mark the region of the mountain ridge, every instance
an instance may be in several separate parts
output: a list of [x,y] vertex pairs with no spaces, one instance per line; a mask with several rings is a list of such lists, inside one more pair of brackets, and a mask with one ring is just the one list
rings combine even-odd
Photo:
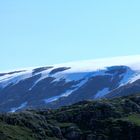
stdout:
[[106,59],[91,60],[89,61],[74,62],[63,64],[56,65],[52,66],[40,67],[32,69],[24,70],[19,70],[6,73],[0,73],[0,112],[12,112],[16,111],[30,107],[36,108],[42,106],[48,106],[48,108],[55,108],[60,107],[64,105],[68,105],[84,100],[89,99],[96,100],[102,98],[111,98],[135,93],[140,92],[140,56],[139,55],[135,56],[118,57]]

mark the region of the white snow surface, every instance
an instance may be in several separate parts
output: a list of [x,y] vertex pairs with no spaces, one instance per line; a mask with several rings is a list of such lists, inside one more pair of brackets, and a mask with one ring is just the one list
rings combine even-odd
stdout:
[[77,90],[83,85],[85,84],[83,83],[86,83],[88,79],[83,79],[85,80],[82,80],[79,84],[75,85],[76,86],[72,88],[74,89],[68,90],[65,92],[57,96],[52,97],[44,100],[46,104],[47,103],[50,103],[58,100],[63,97],[67,97],[73,93],[73,92]]
[[9,85],[10,84],[16,84],[22,80],[29,78],[32,76],[32,70],[29,70],[25,71],[12,74],[7,74],[3,76],[0,76],[0,87],[4,88],[5,87]]
[[11,111],[9,112],[13,113],[16,112],[16,111],[26,107],[27,103],[28,102],[26,102],[22,103],[20,106],[12,108],[11,107]]
[[[140,79],[140,55],[137,55],[133,56],[128,56],[109,58],[99,59],[83,61],[71,62],[62,64],[58,64],[54,65],[54,67],[43,71],[36,74],[41,74],[41,78],[34,82],[34,84],[30,89],[30,90],[40,81],[50,76],[55,78],[54,82],[58,81],[62,79],[66,81],[66,82],[71,81],[76,81],[83,80],[87,78],[92,76],[103,75],[110,75],[106,73],[105,72],[107,68],[107,67],[116,66],[127,66],[131,68],[131,69],[136,72],[134,74],[132,71],[128,71],[125,75],[122,76],[124,77],[120,84],[120,86],[125,84],[129,82],[130,83]],[[22,80],[24,80],[33,76],[32,73],[34,69],[32,68],[31,68],[24,71],[12,74],[7,74],[3,76],[0,76],[0,87],[4,88],[10,84],[16,84]],[[62,67],[70,67],[70,69],[64,71],[58,72],[52,75],[48,74],[54,69],[59,68]]]
[[129,81],[129,83],[132,83],[140,79],[140,73],[136,73],[135,76],[132,77]]
[[74,90],[67,90],[66,92],[60,95],[49,98],[44,100],[46,104],[49,103],[53,102],[63,97],[66,97],[70,95],[73,91]]
[[94,99],[98,99],[103,97],[107,94],[109,93],[109,88],[105,88],[97,92],[95,96],[94,95]]
[[71,72],[75,71],[82,72],[96,71],[101,69],[105,69],[106,67],[115,66],[120,66],[122,65],[127,66],[132,68],[130,69],[136,70],[140,70],[140,55],[135,55],[133,56],[124,56],[118,57],[106,58],[98,59],[90,60],[80,61],[72,62],[61,64],[55,65],[55,67],[59,67],[66,66],[64,67],[69,67],[73,68],[68,71],[70,72],[71,70]]

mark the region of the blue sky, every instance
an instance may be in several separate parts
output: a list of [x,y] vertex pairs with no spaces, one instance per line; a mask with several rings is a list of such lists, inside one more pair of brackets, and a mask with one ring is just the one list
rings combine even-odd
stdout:
[[99,58],[116,56],[140,54],[140,20],[139,16],[140,12],[140,7],[139,9],[140,1],[138,0],[119,0],[115,1],[109,0],[44,0],[25,0],[21,1],[17,0],[0,0],[0,66],[0,70],[14,69],[18,68],[34,66],[41,66],[70,61],[78,60]]

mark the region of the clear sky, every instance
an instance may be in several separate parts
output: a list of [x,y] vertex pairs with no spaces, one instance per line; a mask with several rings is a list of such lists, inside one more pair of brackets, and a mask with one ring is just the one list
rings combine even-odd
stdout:
[[0,70],[6,70],[25,67],[46,65],[65,62],[70,61],[78,60],[99,58],[116,56],[140,54],[140,0],[0,0],[0,66]]

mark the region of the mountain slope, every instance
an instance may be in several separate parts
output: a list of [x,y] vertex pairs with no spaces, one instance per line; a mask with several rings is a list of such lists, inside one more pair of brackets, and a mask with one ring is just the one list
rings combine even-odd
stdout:
[[57,108],[65,105],[69,105],[83,100],[93,99],[96,100],[102,98],[113,98],[136,93],[140,92],[140,56],[127,56],[125,57],[120,57],[104,59],[93,60],[87,61],[74,62],[63,64],[45,67],[34,68],[30,69],[4,73],[0,73],[0,112],[14,112],[22,109],[29,108],[41,108],[39,107]]
[[140,138],[139,131],[140,133],[140,95],[134,95],[136,96],[122,97],[109,100],[89,101],[83,101],[70,106],[65,107],[55,110],[46,109],[32,110],[28,110],[21,112],[16,113],[0,114],[0,140],[14,140],[16,139],[21,140],[25,139],[32,140],[139,140]]

